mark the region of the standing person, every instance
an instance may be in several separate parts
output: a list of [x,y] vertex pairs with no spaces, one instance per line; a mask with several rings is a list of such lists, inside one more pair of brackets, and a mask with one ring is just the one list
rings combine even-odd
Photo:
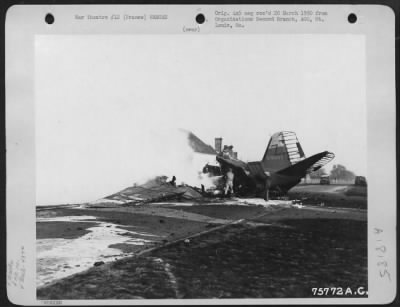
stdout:
[[265,193],[264,198],[267,202],[269,199],[269,190],[271,185],[271,181],[270,174],[269,172],[265,172],[266,177],[265,178]]
[[174,176],[173,175],[172,180],[169,181],[169,185],[170,184],[175,187],[176,187],[176,177]]
[[227,173],[226,174],[226,180],[224,192],[224,195],[227,195],[228,191],[232,194],[234,193],[233,186],[234,174],[231,168],[229,168]]
[[223,158],[230,158],[229,151],[229,149],[227,145],[225,145],[223,150],[222,153]]

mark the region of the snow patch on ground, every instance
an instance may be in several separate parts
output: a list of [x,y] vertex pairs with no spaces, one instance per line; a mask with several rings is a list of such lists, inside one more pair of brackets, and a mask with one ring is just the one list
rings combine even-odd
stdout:
[[37,217],[36,221],[39,222],[77,222],[86,221],[91,222],[91,220],[95,220],[97,218],[93,216],[87,216],[83,215],[81,216],[70,216],[42,217]]
[[[120,252],[121,250],[114,248],[109,248],[110,245],[121,243],[137,245],[142,245],[152,242],[148,237],[158,237],[148,233],[130,231],[125,229],[118,228],[117,224],[93,221],[96,224],[88,229],[90,232],[76,239],[65,239],[61,238],[49,239],[41,239],[37,240],[36,250],[37,262],[37,287],[53,281],[83,271],[93,266],[94,262],[100,261],[107,262],[122,258],[129,256],[129,254]],[[95,217],[85,216],[68,216],[64,217],[37,218],[37,222],[58,221],[64,221],[75,222],[85,220],[95,220]]]
[[[274,206],[283,206],[301,208],[303,207],[303,205],[295,203],[295,201],[289,200],[272,200],[266,201],[261,198],[237,198],[233,198],[227,199],[222,202],[214,203],[210,204],[217,205],[238,205],[245,206],[260,205],[265,207]],[[147,205],[151,205],[158,206],[156,205],[175,206],[197,206],[202,204],[190,202],[154,202]]]
[[198,205],[198,202],[197,204],[192,202],[153,202],[155,203],[150,203],[147,205],[156,205],[154,206],[160,205],[177,206],[189,206]]
[[232,199],[225,202],[224,203],[224,204],[235,205],[259,205],[267,207],[272,206],[280,205],[281,206],[292,206],[293,202],[290,200],[271,200],[267,201],[261,198],[232,198]]
[[122,204],[126,202],[126,201],[115,200],[111,199],[104,198],[100,199],[87,203],[90,204],[101,204],[105,203],[116,204]]

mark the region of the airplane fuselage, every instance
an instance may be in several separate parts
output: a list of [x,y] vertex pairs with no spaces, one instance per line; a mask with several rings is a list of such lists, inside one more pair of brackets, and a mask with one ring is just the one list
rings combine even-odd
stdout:
[[286,193],[291,188],[299,183],[306,174],[316,171],[334,158],[334,154],[328,151],[325,151],[306,157],[295,133],[288,131],[283,131],[273,134],[271,137],[264,155],[261,161],[249,162],[247,163],[235,158],[225,152],[220,153],[215,157],[220,166],[218,171],[219,175],[225,175],[230,169],[234,174],[234,189],[236,193],[246,195],[253,194],[261,194],[265,193],[266,189],[282,194]]
[[303,174],[294,176],[282,175],[270,169],[265,168],[260,164],[261,169],[260,174],[252,173],[249,164],[237,159],[233,160],[220,157],[217,156],[217,160],[220,165],[220,171],[214,174],[210,170],[211,176],[215,175],[218,179],[216,183],[219,189],[223,189],[225,183],[224,178],[217,175],[224,174],[231,168],[235,176],[234,179],[234,189],[238,195],[258,194],[262,194],[265,189],[265,177],[261,177],[265,172],[269,173],[270,182],[269,189],[279,194],[284,194],[291,188],[299,183],[306,174]]

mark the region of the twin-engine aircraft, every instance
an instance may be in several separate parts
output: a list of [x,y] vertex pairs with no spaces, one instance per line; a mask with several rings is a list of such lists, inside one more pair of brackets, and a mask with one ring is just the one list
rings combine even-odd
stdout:
[[327,150],[306,158],[303,150],[294,132],[286,131],[274,133],[271,137],[264,155],[261,161],[246,163],[223,151],[217,154],[216,159],[221,167],[218,171],[215,167],[205,167],[203,172],[212,174],[210,176],[225,174],[230,168],[235,175],[234,182],[234,188],[235,194],[242,195],[246,195],[253,194],[258,195],[264,193],[266,186],[266,180],[269,180],[269,190],[278,194],[284,194],[291,188],[299,183],[303,177],[319,169],[332,160],[335,155]]

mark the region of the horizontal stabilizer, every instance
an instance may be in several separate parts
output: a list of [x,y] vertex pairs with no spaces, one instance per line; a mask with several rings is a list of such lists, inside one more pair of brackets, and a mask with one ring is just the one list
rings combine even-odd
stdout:
[[315,171],[319,169],[331,161],[335,156],[332,152],[325,151],[320,153],[319,153],[305,159],[291,166],[277,172],[279,174],[287,176],[293,176],[301,178],[307,174]]

